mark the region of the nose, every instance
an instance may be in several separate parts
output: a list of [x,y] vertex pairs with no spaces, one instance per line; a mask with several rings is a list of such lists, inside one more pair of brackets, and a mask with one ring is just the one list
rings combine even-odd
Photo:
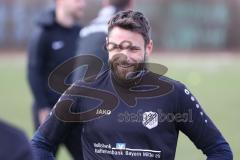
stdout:
[[125,57],[123,58],[126,59],[128,63],[134,63],[134,62],[131,56],[131,52],[130,54],[128,50],[121,50],[120,53],[121,54]]
[[130,55],[128,50],[124,49],[125,50],[120,50],[120,53],[127,57],[128,58],[129,58],[129,54]]
[[128,50],[124,49],[125,50],[120,50],[120,53],[128,57],[129,55],[129,54]]

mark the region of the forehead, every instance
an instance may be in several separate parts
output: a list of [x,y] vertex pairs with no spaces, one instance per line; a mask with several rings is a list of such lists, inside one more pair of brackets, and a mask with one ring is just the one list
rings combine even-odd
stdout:
[[144,40],[141,34],[134,32],[124,29],[123,29],[119,27],[114,27],[109,34],[109,42],[113,42],[114,43],[119,44],[124,41],[128,41],[132,42],[133,45],[137,45],[142,46],[144,45]]

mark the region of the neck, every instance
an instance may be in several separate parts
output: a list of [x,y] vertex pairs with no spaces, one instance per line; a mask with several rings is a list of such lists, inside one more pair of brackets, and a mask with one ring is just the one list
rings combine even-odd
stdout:
[[64,27],[67,27],[68,28],[73,26],[75,22],[73,18],[74,17],[72,17],[68,14],[66,12],[65,13],[63,9],[59,8],[57,9],[56,10],[56,19],[57,23]]

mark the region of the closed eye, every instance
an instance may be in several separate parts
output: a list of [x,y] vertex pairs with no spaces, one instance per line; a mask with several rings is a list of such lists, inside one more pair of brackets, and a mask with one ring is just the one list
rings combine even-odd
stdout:
[[140,51],[141,49],[141,48],[136,46],[133,46],[129,47],[129,50],[134,51]]

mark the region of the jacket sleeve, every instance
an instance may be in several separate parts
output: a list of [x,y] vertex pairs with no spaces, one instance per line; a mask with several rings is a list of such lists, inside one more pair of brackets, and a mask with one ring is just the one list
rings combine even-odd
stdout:
[[[75,122],[76,123],[70,122],[66,122],[58,118],[55,113],[56,107],[58,107],[57,103],[54,108],[52,110],[47,119],[38,129],[32,139],[31,143],[33,151],[35,158],[35,160],[52,160],[54,159],[54,155],[57,147],[60,143],[64,142],[65,138],[71,138],[72,142],[74,142],[78,144],[74,147],[79,150],[79,155],[83,156],[82,155],[81,140],[79,137],[81,138],[81,134],[82,124]],[[72,100],[74,103],[71,108],[72,113],[73,112],[78,112],[77,109],[77,105],[76,98],[71,96],[67,96],[63,94],[59,100],[58,102],[61,102],[65,100]],[[73,135],[72,133],[77,133],[77,136]]]
[[36,105],[41,108],[42,107],[49,107],[49,103],[46,96],[46,89],[45,85],[47,80],[45,78],[44,80],[45,71],[44,64],[46,64],[46,60],[47,60],[46,56],[47,52],[47,40],[43,30],[39,27],[40,28],[36,28],[30,40],[28,48],[28,67],[27,65],[28,77],[29,85],[34,97]]
[[41,133],[37,131],[34,136],[31,142],[33,154],[34,156],[34,160],[54,160],[53,150],[54,146],[48,142],[47,138],[43,137]]
[[178,111],[181,115],[186,114],[188,114],[188,119],[184,121],[180,121],[176,122],[178,127],[182,132],[188,136],[198,149],[201,149],[203,153],[207,156],[207,160],[232,160],[233,158],[232,152],[229,145],[211,120],[203,110],[197,100],[191,93],[183,84],[179,84],[177,88],[178,96]]

